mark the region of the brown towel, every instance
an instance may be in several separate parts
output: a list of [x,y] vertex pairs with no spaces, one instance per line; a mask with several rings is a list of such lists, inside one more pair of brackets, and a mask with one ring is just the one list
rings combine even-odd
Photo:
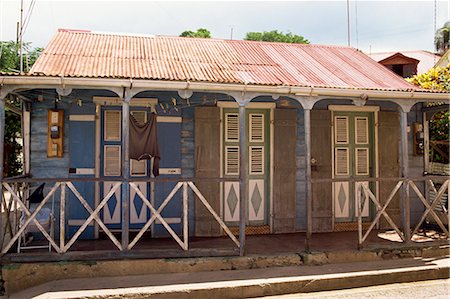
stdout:
[[134,117],[130,113],[130,127],[129,150],[129,158],[137,160],[147,159],[148,160],[154,157],[153,169],[153,173],[155,177],[159,175],[159,168],[160,154],[158,142],[157,137],[157,117],[155,113],[151,113],[147,122],[143,124],[139,124]]

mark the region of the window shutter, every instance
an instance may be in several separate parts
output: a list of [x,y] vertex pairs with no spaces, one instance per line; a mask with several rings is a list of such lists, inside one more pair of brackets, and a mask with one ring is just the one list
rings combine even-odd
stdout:
[[225,174],[228,175],[239,175],[239,147],[237,146],[228,146],[226,147],[225,148]]
[[132,111],[131,114],[139,124],[145,124],[147,121],[147,112],[145,111]]
[[115,110],[107,110],[104,114],[104,127],[105,134],[104,132],[105,141],[120,141],[121,139],[121,111]]
[[250,117],[249,128],[250,142],[264,142],[264,125],[263,127],[264,121],[264,114],[250,114],[249,117]]
[[336,116],[335,119],[335,143],[338,144],[348,144],[349,140],[348,127],[348,118],[344,116]]
[[368,129],[368,118],[366,117],[356,117],[355,123],[355,127],[356,133],[355,131],[356,140],[356,144],[368,144],[369,142]]
[[359,175],[368,175],[369,173],[369,149],[367,148],[357,148],[356,151],[356,174]]
[[136,176],[145,176],[147,171],[146,167],[147,165],[147,160],[141,160],[139,161],[134,159],[130,159],[130,164],[131,162],[130,169],[131,175]]
[[348,175],[349,173],[349,155],[348,148],[336,148],[335,151],[335,171],[336,175]]
[[251,146],[249,151],[250,155],[250,174],[264,174],[264,147],[260,146]]
[[121,174],[121,149],[120,145],[105,145],[104,152],[104,175],[107,176],[120,176]]
[[225,133],[226,141],[231,141],[231,142],[235,141],[239,141],[239,115],[235,113],[226,113],[225,116]]

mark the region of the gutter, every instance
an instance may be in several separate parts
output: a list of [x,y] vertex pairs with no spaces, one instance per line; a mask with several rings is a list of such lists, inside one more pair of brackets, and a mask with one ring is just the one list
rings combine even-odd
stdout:
[[64,88],[83,89],[89,88],[98,89],[119,88],[129,88],[155,90],[181,90],[227,92],[252,92],[266,94],[275,94],[289,96],[303,96],[308,97],[313,96],[330,97],[334,96],[345,97],[360,97],[365,94],[371,99],[394,99],[430,101],[450,101],[450,93],[442,93],[411,91],[368,90],[360,89],[333,88],[315,87],[264,86],[259,85],[237,84],[211,83],[205,82],[146,80],[115,79],[105,78],[84,78],[64,77],[63,81],[61,77],[50,77],[22,76],[18,77],[12,76],[2,76],[0,79],[4,86],[13,85],[18,89],[51,88],[55,88],[63,86]]

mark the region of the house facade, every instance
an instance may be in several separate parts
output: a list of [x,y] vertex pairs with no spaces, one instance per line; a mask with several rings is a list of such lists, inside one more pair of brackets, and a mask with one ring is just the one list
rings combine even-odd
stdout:
[[[406,241],[414,226],[420,222],[425,206],[418,200],[406,200],[407,178],[423,177],[423,156],[414,153],[414,124],[422,122],[422,102],[449,101],[449,94],[420,90],[353,48],[334,46],[300,45],[193,38],[117,35],[82,31],[60,30],[51,41],[28,75],[0,75],[3,116],[6,99],[11,95],[23,101],[25,173],[31,177],[23,179],[31,189],[46,181],[46,197],[39,207],[54,205],[55,231],[50,243],[56,252],[67,253],[78,240],[97,240],[103,233],[122,251],[131,249],[145,238],[174,238],[183,250],[188,250],[188,236],[205,237],[229,236],[243,255],[246,235],[306,232],[308,241],[313,233],[343,231],[359,231],[370,226],[401,229]],[[130,118],[142,125],[156,116],[159,153],[159,176],[154,175],[155,159],[130,160]],[[3,254],[11,249],[25,229],[18,231],[3,248]],[[12,183],[20,180],[0,177],[7,191]],[[415,184],[419,191],[426,188],[423,180]],[[31,224],[35,213],[29,210]],[[383,218],[381,210],[385,210],[389,216]],[[411,191],[410,198],[418,197]]]

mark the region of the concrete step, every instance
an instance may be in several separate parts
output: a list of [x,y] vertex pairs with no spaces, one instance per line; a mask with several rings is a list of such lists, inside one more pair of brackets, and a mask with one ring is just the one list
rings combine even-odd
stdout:
[[148,275],[74,279],[54,281],[13,294],[9,298],[120,298],[244,298],[296,293],[302,293],[397,283],[449,278],[450,268],[450,257],[425,259],[421,258],[411,258],[353,263],[328,264],[319,266],[291,266],[241,270],[207,271],[191,273],[153,274]]

